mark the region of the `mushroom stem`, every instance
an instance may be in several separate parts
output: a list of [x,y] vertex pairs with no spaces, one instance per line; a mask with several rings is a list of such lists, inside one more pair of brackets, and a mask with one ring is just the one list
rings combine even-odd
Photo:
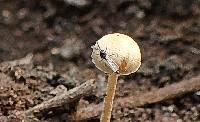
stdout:
[[104,99],[103,112],[102,110],[101,120],[99,121],[104,122],[110,122],[111,114],[113,103],[113,101],[115,94],[116,87],[117,83],[118,75],[114,73],[113,74],[109,74],[108,77],[107,89],[105,98]]

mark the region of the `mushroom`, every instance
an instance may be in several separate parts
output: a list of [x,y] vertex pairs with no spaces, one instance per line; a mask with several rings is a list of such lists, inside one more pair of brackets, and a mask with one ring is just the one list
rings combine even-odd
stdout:
[[117,80],[120,75],[128,75],[137,71],[141,64],[141,55],[139,47],[137,43],[130,37],[126,35],[118,33],[113,33],[115,34],[109,34],[104,36],[96,42],[96,44],[92,46],[93,51],[91,57],[92,57],[92,61],[98,69],[99,69],[107,74],[108,74],[108,81],[107,86],[106,95],[104,99],[104,104],[102,113],[101,118],[101,122],[110,122],[112,107],[116,88]]

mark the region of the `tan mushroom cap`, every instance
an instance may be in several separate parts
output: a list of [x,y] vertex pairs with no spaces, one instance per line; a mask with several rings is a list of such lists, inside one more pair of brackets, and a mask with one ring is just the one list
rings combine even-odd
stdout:
[[110,74],[114,72],[113,71],[106,63],[100,56],[100,52],[98,46],[99,44],[100,49],[105,51],[106,55],[111,59],[118,65],[119,73],[121,75],[128,75],[137,71],[141,64],[141,55],[139,47],[137,43],[130,37],[126,35],[118,33],[113,33],[115,34],[109,34],[104,36],[100,39],[97,42],[92,48],[93,48],[93,51],[91,57],[92,57],[92,61],[96,66],[100,70]]

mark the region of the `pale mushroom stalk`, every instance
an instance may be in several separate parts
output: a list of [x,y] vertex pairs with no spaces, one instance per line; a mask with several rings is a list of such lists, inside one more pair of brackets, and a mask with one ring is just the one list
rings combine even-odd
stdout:
[[97,42],[93,47],[92,45],[93,51],[91,57],[92,57],[92,61],[98,69],[108,74],[108,80],[106,94],[104,101],[104,105],[101,117],[101,122],[110,122],[112,108],[114,96],[115,96],[115,92],[117,83],[118,76],[123,75],[128,75],[137,71],[140,66],[141,62],[141,55],[139,47],[135,41],[130,37],[126,35],[118,33],[113,33],[115,34],[109,34],[104,36],[100,39]]
[[115,94],[116,87],[117,83],[118,75],[114,73],[109,75],[108,74],[108,79],[107,88],[106,97],[105,95],[103,109],[100,121],[103,122],[109,122],[111,117],[111,113],[112,109],[113,101]]

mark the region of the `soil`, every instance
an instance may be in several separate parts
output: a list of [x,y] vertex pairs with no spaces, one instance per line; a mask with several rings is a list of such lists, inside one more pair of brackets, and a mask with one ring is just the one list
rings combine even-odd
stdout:
[[[122,98],[126,96],[131,96],[139,92],[145,92],[164,87],[170,84],[174,83],[197,76],[200,72],[200,1],[196,0],[185,1],[183,0],[121,0],[117,1],[111,0],[107,1],[103,0],[86,0],[82,3],[78,0],[78,3],[68,2],[71,0],[61,0],[57,1],[51,0],[41,0],[28,1],[20,0],[14,1],[0,0],[0,98],[0,122],[16,122],[21,120],[17,113],[24,111],[42,102],[51,98],[61,90],[69,90],[81,84],[90,79],[97,79],[99,85],[97,90],[86,97],[80,98],[84,101],[90,104],[96,104],[102,102],[105,92],[107,76],[97,69],[91,61],[90,55],[92,50],[90,47],[100,38],[104,35],[110,33],[118,32],[126,34],[134,38],[141,48],[142,56],[142,65],[138,72],[125,77],[125,76],[120,77],[115,98]],[[194,93],[188,93],[188,94],[177,98],[158,103],[132,109],[118,106],[112,114],[112,122],[200,122],[200,96]],[[34,121],[49,122],[69,122],[73,120],[73,115],[76,111],[76,108],[80,102],[78,100],[72,104],[57,108],[47,113],[37,117]],[[89,122],[99,121],[99,118],[91,118]],[[34,56],[32,60],[27,60],[30,56]]]

